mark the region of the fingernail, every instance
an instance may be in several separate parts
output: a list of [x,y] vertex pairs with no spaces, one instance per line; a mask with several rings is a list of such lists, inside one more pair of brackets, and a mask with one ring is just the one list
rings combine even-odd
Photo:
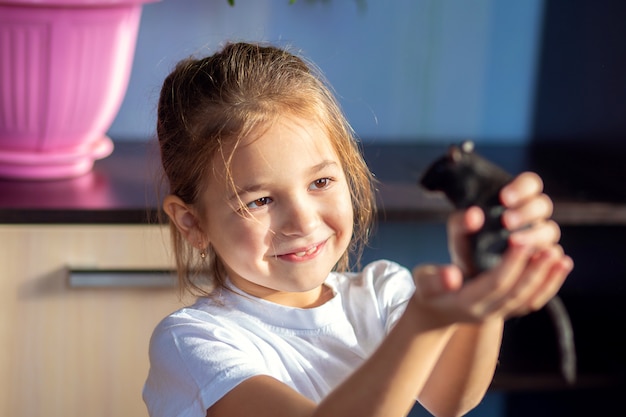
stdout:
[[514,203],[516,198],[515,193],[507,189],[503,189],[501,192],[500,197],[502,202],[505,206],[509,206],[513,204]]
[[505,227],[509,229],[516,229],[519,222],[519,216],[514,212],[509,211],[505,211],[502,215],[502,221]]
[[528,245],[528,241],[527,236],[521,233],[512,232],[509,237],[509,241],[511,245],[517,246],[521,246]]
[[570,272],[572,271],[574,267],[574,263],[571,257],[567,256],[565,256],[561,263],[562,267],[567,271]]

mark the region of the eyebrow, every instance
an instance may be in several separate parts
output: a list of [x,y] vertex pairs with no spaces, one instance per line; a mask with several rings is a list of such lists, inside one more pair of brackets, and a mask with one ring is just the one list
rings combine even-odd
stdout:
[[[267,188],[267,184],[263,183],[253,183],[240,187],[235,184],[236,190],[228,194],[228,201],[237,200],[241,194],[249,193],[253,193],[263,189]],[[335,167],[339,165],[336,161],[330,160],[325,160],[313,166],[309,170],[309,175],[314,175],[330,167]]]

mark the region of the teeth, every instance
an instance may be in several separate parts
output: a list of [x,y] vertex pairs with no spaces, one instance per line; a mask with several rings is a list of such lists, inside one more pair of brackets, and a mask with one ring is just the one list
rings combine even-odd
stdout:
[[312,254],[316,249],[316,247],[313,247],[305,251],[295,252],[295,256],[300,257],[301,257]]

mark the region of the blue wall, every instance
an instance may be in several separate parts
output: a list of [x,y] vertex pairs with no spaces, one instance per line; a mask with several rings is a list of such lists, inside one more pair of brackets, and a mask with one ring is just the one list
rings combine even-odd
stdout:
[[543,5],[542,0],[507,1],[503,0],[299,0],[293,5],[288,5],[288,0],[236,0],[236,7],[229,7],[226,0],[164,0],[144,6],[133,71],[125,101],[109,133],[114,139],[144,140],[154,134],[156,103],[161,82],[177,61],[192,54],[204,55],[212,52],[226,40],[257,40],[292,46],[300,50],[320,67],[335,88],[348,117],[358,134],[366,141],[400,141],[447,142],[467,137],[482,142],[522,143],[529,140],[536,65]]

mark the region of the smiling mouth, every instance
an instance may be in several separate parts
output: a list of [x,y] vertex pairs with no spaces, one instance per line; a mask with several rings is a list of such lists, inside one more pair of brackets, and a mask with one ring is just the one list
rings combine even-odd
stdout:
[[317,250],[317,246],[315,246],[305,251],[301,251],[293,253],[295,256],[299,257],[303,257],[311,254]]
[[305,249],[299,249],[293,252],[286,253],[276,256],[279,258],[289,260],[303,260],[310,259],[316,256],[321,250],[324,246],[326,242],[325,241],[320,243],[316,244]]

